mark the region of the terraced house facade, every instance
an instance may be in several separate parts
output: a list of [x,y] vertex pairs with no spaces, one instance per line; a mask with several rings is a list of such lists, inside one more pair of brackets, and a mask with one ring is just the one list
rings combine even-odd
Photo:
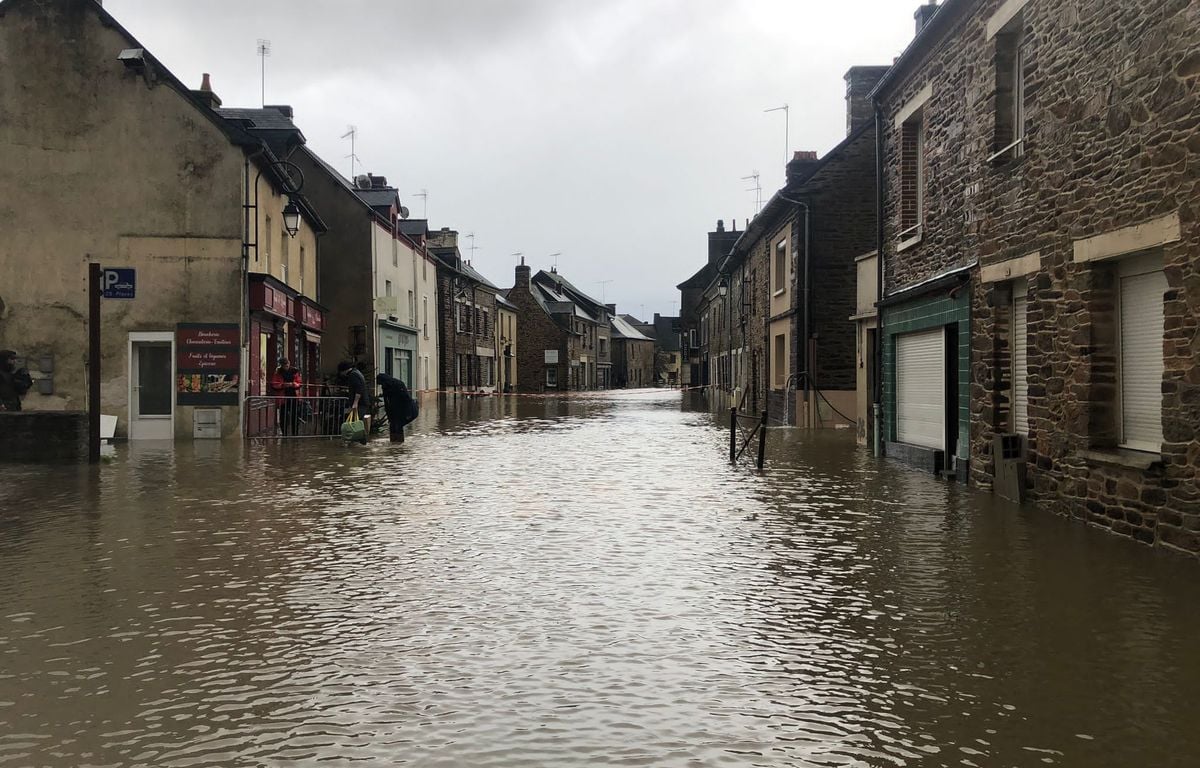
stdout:
[[1043,506],[1151,544],[1200,553],[1200,347],[1196,340],[1200,296],[1200,43],[1200,4],[1186,0],[948,0],[918,10],[918,36],[877,87],[883,174],[882,402],[887,453],[1010,495],[1032,494]]

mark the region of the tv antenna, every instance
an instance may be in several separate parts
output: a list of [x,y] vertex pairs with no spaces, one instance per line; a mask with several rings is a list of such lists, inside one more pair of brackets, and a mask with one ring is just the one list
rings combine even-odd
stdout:
[[471,254],[468,264],[473,264],[475,252],[478,249],[476,245],[476,236],[474,232],[466,234],[466,238],[470,240],[469,250]]
[[347,132],[340,137],[343,139],[349,138],[351,151],[346,158],[351,160],[351,171],[350,178],[352,181],[355,177],[356,163],[360,161],[355,152],[355,147],[357,132],[357,127],[349,124]]
[[605,303],[606,297],[605,293],[607,284],[608,284],[614,281],[611,279],[607,280],[597,281],[597,284],[601,285],[602,291],[602,303]]
[[764,113],[783,111],[785,118],[785,159],[784,157],[785,166],[789,159],[790,135],[790,127],[789,106],[785,103],[780,107],[765,109]]
[[422,218],[427,220],[427,202],[428,194],[427,189],[422,188],[419,192],[412,196],[421,198],[423,202],[423,213]]
[[262,105],[265,108],[265,59],[271,55],[271,41],[266,39],[257,39],[257,54],[261,60],[261,83]]
[[746,189],[746,191],[752,191],[756,193],[756,207],[755,216],[761,211],[762,203],[762,188],[760,182],[760,173],[755,169],[750,176],[742,177],[742,180],[753,180],[754,186]]

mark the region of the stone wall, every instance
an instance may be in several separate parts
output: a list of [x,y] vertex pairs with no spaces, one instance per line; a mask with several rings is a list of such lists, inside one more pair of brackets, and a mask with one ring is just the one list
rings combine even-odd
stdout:
[[0,412],[0,463],[30,463],[39,464],[82,463],[88,460],[88,413],[75,411],[57,411],[53,412]]
[[[993,158],[1001,144],[1006,83],[996,67],[1006,61],[1001,35],[989,35],[1002,21],[1000,0],[978,0],[945,7],[931,24],[938,39],[923,44],[896,69],[885,92],[886,286],[889,292],[958,266],[979,262],[972,298],[971,430],[972,480],[984,487],[992,482],[992,436],[1009,430],[1009,316],[1012,292],[1024,286],[1005,277],[1006,266],[1029,258],[1029,378],[1028,490],[1042,506],[1145,542],[1200,554],[1200,348],[1194,343],[1200,301],[1200,57],[1200,4],[1183,0],[1029,0],[1017,18],[1025,60],[1024,141],[1020,151]],[[1168,287],[1164,304],[1163,443],[1159,454],[1116,450],[1113,428],[1116,398],[1112,264],[1076,259],[1080,240],[1111,235],[1111,256],[1120,258],[1123,239],[1162,255]],[[924,225],[919,244],[898,252],[901,130],[894,119],[928,87],[932,91],[920,114],[926,130]],[[1154,240],[1123,234],[1150,223],[1172,233]]]
[[528,393],[547,391],[545,350],[558,350],[560,361],[558,368],[558,386],[551,391],[562,391],[567,389],[569,384],[569,360],[566,342],[566,331],[555,322],[536,301],[530,291],[530,267],[523,265],[516,267],[514,287],[507,294],[508,300],[519,308],[517,329],[518,339],[515,377],[518,391]]

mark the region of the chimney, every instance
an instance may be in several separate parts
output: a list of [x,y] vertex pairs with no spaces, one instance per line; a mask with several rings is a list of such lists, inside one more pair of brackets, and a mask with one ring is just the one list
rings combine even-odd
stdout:
[[610,315],[617,315],[616,308],[616,303],[610,303],[604,305]]
[[199,89],[190,92],[208,108],[213,109],[219,108],[222,104],[221,99],[212,91],[210,73],[203,73],[201,85]]
[[846,73],[844,77],[846,84],[847,136],[865,123],[874,119],[874,109],[869,95],[890,67],[884,66],[853,66]]
[[915,31],[918,36],[940,7],[934,2],[930,2],[919,7],[914,14],[915,22]]
[[792,160],[787,163],[786,170],[787,185],[791,185],[803,182],[809,178],[815,170],[819,161],[815,151],[795,151]]
[[520,264],[515,269],[515,279],[514,290],[522,290],[528,292],[530,287],[531,273],[531,268],[524,263],[523,257]]
[[376,176],[368,173],[371,183],[371,187],[374,189],[388,188],[386,176]]
[[734,244],[739,237],[735,227],[733,231],[726,231],[723,220],[718,220],[716,231],[708,232],[708,264],[715,264],[730,253]]
[[290,120],[294,118],[294,108],[290,105],[265,105],[263,109],[269,109],[277,111]]

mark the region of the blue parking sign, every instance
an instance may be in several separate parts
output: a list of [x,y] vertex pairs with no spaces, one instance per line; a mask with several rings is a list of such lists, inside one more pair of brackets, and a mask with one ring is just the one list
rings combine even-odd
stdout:
[[101,277],[102,297],[112,299],[134,299],[136,286],[136,271],[132,268],[102,268]]

